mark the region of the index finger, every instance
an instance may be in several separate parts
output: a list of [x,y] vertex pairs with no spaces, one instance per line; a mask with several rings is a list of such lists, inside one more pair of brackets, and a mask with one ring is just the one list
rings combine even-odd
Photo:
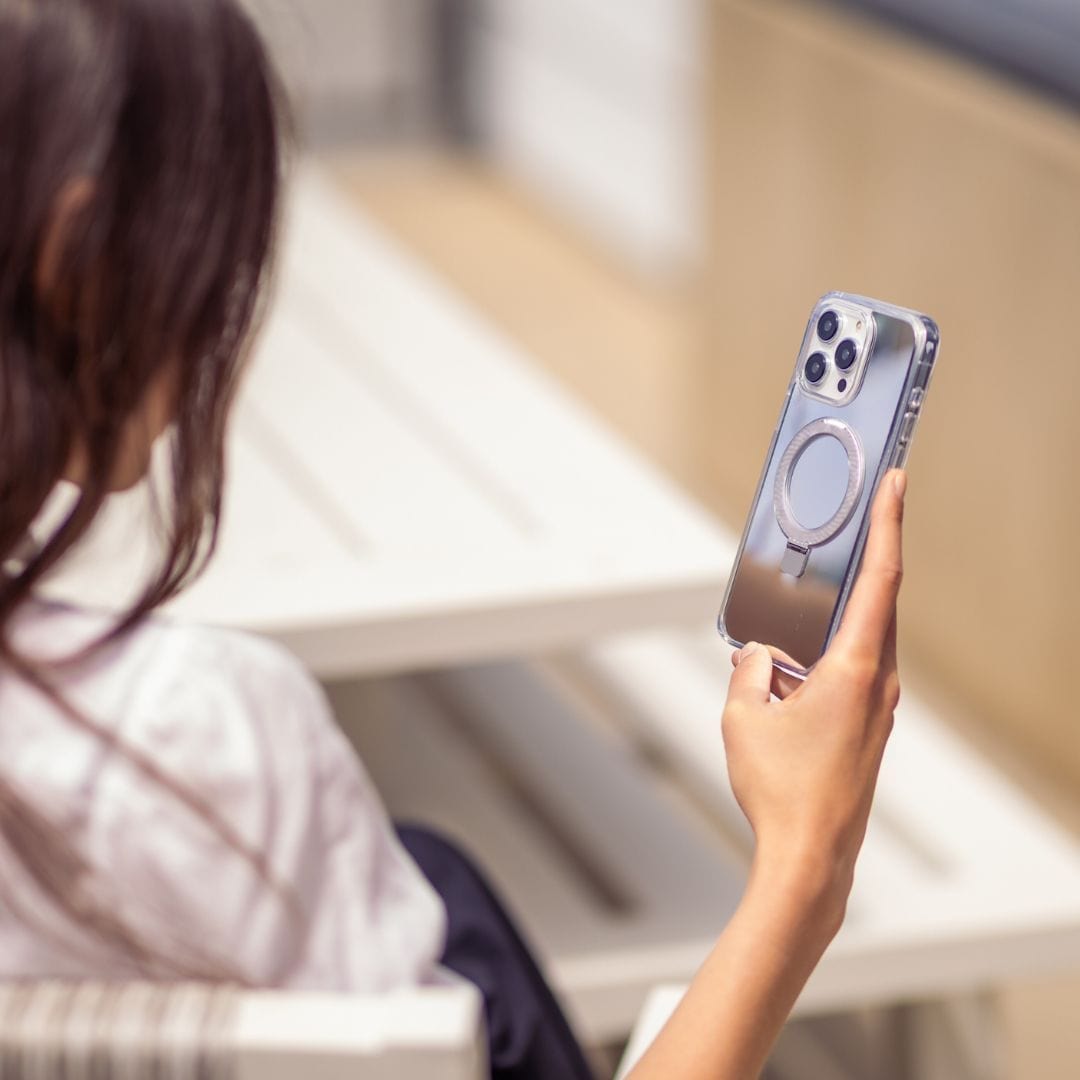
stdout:
[[836,645],[852,654],[868,657],[876,662],[882,655],[888,643],[903,571],[902,544],[902,525],[906,475],[902,470],[894,469],[887,473],[880,485],[871,511],[871,524],[860,570],[835,639]]

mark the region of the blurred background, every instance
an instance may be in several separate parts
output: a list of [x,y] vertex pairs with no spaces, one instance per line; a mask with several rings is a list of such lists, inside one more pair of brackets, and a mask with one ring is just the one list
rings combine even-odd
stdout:
[[[944,351],[911,461],[902,647],[906,679],[1069,827],[1080,828],[1080,716],[1070,684],[1080,646],[1080,498],[1077,493],[1080,346],[1075,335],[1080,286],[1080,6],[1073,0],[309,0],[250,0],[265,24],[294,96],[303,142],[330,161],[352,197],[679,482],[737,530],[750,501],[807,314],[817,297],[832,288],[871,294],[931,313],[941,325]],[[1067,1018],[1080,1004],[1079,983],[1016,988],[1003,1007],[1016,1077],[1074,1076],[1080,1044]]]

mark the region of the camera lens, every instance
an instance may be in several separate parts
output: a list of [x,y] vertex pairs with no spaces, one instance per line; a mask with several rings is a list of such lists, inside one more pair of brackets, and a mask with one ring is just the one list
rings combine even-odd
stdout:
[[848,339],[844,339],[837,347],[835,357],[838,367],[842,370],[847,370],[854,364],[857,354],[857,346],[854,340]]
[[839,319],[837,315],[834,311],[829,310],[822,314],[817,323],[817,334],[822,341],[828,342],[836,335],[839,325]]
[[826,359],[823,353],[815,352],[807,359],[804,370],[807,380],[814,384],[819,383],[824,376],[827,365]]

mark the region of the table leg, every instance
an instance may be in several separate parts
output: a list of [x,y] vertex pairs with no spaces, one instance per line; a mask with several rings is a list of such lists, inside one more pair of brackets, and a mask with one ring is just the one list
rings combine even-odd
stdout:
[[902,1011],[910,1064],[910,1080],[1006,1080],[1007,1058],[1004,1032],[997,995],[990,991],[905,1007]]
[[763,1080],[913,1080],[1006,1080],[1002,1029],[995,996],[988,993],[915,1004],[871,1009],[791,1022],[779,1040]]

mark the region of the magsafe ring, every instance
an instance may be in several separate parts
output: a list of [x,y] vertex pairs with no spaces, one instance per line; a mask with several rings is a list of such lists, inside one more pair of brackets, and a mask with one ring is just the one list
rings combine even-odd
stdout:
[[[826,543],[847,524],[863,492],[865,473],[863,449],[857,433],[845,422],[836,418],[827,417],[814,420],[799,430],[792,439],[780,460],[775,479],[773,504],[777,523],[790,541],[804,550]],[[793,471],[802,455],[813,441],[826,437],[835,438],[846,451],[848,466],[848,475],[846,491],[838,509],[828,521],[815,529],[808,529],[799,523],[792,510],[790,489]]]

